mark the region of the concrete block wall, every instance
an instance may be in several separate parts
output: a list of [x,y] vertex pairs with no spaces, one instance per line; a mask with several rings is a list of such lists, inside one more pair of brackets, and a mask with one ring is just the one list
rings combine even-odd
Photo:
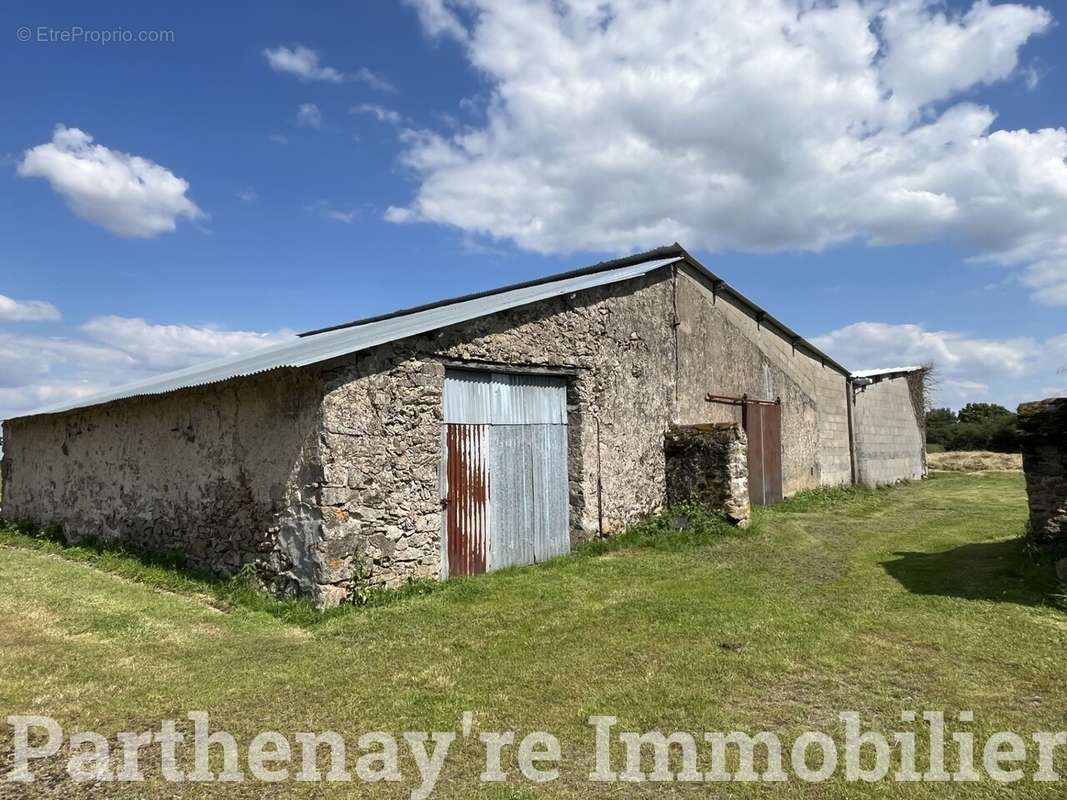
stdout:
[[901,481],[921,479],[926,476],[925,440],[924,420],[920,387],[915,384],[922,379],[916,372],[908,375],[883,379],[854,392],[853,420],[857,482],[870,487]]
[[846,375],[795,347],[778,332],[756,321],[748,310],[739,306],[726,295],[717,295],[698,276],[687,270],[680,270],[677,287],[678,333],[678,423],[741,422],[740,408],[706,402],[708,392],[731,397],[747,396],[757,399],[782,399],[783,488],[786,495],[818,486],[851,482],[851,471],[846,394]]
[[814,377],[819,426],[818,433],[818,466],[819,484],[825,486],[850,484],[852,480],[852,455],[849,431],[848,386],[846,376],[835,369],[821,366],[811,366]]

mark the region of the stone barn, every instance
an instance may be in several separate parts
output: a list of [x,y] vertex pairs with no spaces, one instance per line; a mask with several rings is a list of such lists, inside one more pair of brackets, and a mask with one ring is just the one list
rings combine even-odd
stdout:
[[727,453],[745,453],[741,471],[753,503],[771,503],[798,490],[853,482],[880,483],[921,476],[925,469],[921,407],[907,369],[859,379],[674,245],[543,279],[313,331],[286,343],[59,405],[4,422],[3,517],[61,527],[69,538],[89,536],[150,551],[179,553],[194,567],[225,575],[252,563],[272,591],[309,595],[326,605],[343,599],[356,579],[394,586],[408,579],[471,574],[557,556],[582,539],[610,534],[663,507],[668,493],[665,439],[686,430],[734,430]]

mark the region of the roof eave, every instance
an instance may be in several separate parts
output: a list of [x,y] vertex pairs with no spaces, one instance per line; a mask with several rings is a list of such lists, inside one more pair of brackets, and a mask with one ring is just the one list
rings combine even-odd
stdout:
[[752,315],[761,325],[773,327],[788,340],[795,349],[806,351],[808,355],[821,362],[823,366],[832,368],[847,378],[851,377],[851,372],[846,368],[728,283],[713,273],[698,260],[679,245],[675,245],[680,251],[680,256],[686,263],[712,286],[717,294],[725,293]]

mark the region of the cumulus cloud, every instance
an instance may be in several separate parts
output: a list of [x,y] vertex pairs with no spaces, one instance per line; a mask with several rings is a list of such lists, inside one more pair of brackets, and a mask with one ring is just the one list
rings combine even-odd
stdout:
[[261,346],[277,343],[292,336],[292,332],[266,333],[175,324],[153,324],[144,319],[109,315],[93,318],[82,326],[82,331],[94,341],[113,349],[129,354],[140,369],[152,372],[173,370],[214,359],[235,356]]
[[848,367],[857,370],[909,365],[933,364],[938,379],[935,402],[957,406],[973,401],[998,402],[1009,407],[1041,395],[1049,381],[1053,380],[1061,361],[1067,362],[1067,334],[1042,341],[1027,337],[997,339],[978,337],[962,331],[932,330],[918,324],[892,324],[877,322],[860,322],[837,329],[812,340],[814,344]]
[[467,29],[460,20],[458,14],[451,9],[444,0],[406,0],[407,4],[413,7],[416,11],[424,31],[433,37],[448,35],[462,41],[467,39]]
[[697,248],[755,251],[816,250],[854,239],[878,246],[939,240],[958,244],[975,256],[1017,268],[1038,301],[1067,304],[1067,130],[999,130],[993,109],[963,99],[978,87],[1026,76],[1019,59],[1024,44],[1053,25],[1049,12],[1026,4],[977,2],[959,12],[936,0],[842,0],[834,5],[795,0],[553,2],[545,0],[411,0],[427,35],[452,37],[491,87],[481,120],[457,132],[405,131],[403,160],[419,181],[413,201],[387,214],[394,221],[424,220],[511,241],[526,249],[543,252],[589,250],[617,252],[678,240]]
[[101,316],[92,319],[63,337],[28,336],[0,331],[0,419],[64,400],[85,396],[122,384],[219,358],[232,356],[291,338],[293,331],[283,330],[268,333],[176,324],[154,324],[140,318]]
[[62,315],[54,305],[45,301],[20,301],[0,294],[0,320],[19,321],[48,321],[61,319]]
[[394,92],[396,87],[364,66],[351,73],[344,73],[333,67],[320,64],[320,54],[313,49],[297,44],[292,48],[283,46],[263,49],[263,54],[271,68],[277,72],[293,75],[305,81],[321,81],[333,83],[341,83],[347,81],[361,82],[373,89],[389,92]]
[[322,126],[323,119],[321,111],[315,103],[303,103],[298,106],[296,118],[297,125],[305,127],[318,128]]
[[206,216],[188,196],[189,184],[164,167],[150,160],[95,144],[92,136],[82,130],[58,125],[50,142],[27,150],[17,168],[17,174],[23,177],[40,177],[48,181],[52,189],[64,197],[68,205],[76,215],[123,237],[150,238],[175,230],[178,218],[193,220]]

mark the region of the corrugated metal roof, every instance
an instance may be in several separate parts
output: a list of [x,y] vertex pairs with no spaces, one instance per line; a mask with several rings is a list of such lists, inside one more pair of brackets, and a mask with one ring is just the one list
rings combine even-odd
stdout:
[[50,406],[18,416],[29,416],[58,413],[138,396],[161,394],[177,390],[210,384],[281,368],[307,366],[390,342],[570,293],[618,282],[641,276],[683,259],[677,255],[611,267],[611,263],[569,274],[558,279],[552,278],[410,310],[305,335],[292,341],[255,350],[243,355],[210,362]]
[[923,370],[924,368],[920,366],[909,366],[905,367],[899,367],[856,371],[851,373],[851,378],[870,378],[885,377],[898,374],[903,375]]

